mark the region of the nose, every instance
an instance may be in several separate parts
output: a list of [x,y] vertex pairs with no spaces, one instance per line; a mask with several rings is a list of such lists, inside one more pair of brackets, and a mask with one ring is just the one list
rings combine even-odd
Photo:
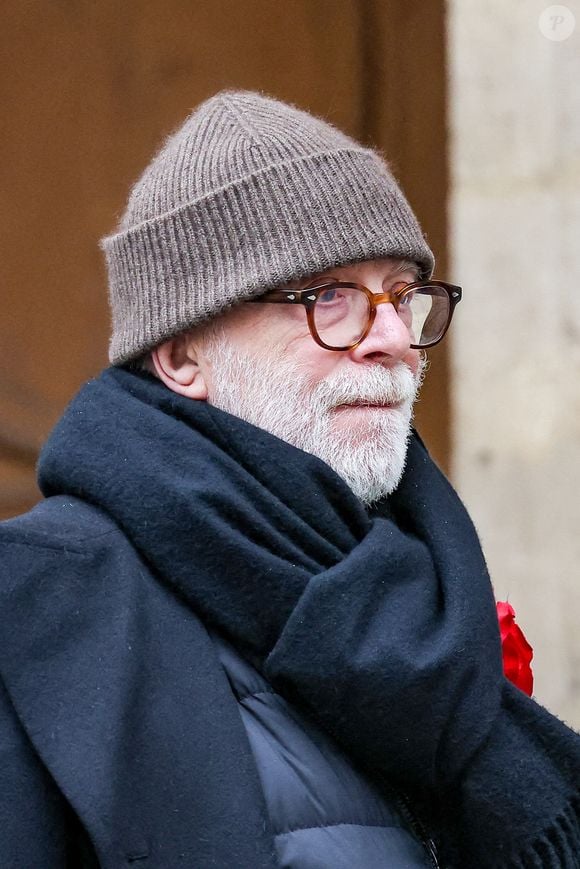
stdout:
[[392,303],[386,302],[377,306],[375,319],[370,331],[363,341],[350,352],[353,360],[360,362],[377,361],[394,364],[400,361],[409,353],[411,338],[408,328],[398,315]]

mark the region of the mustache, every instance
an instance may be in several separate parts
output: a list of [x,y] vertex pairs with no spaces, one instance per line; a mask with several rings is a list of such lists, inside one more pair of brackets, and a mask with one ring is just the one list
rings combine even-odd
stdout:
[[323,410],[330,410],[340,405],[349,404],[361,404],[394,405],[413,401],[423,380],[426,366],[422,359],[416,375],[404,362],[390,368],[379,364],[356,371],[351,370],[336,372],[316,384],[311,393],[311,397]]

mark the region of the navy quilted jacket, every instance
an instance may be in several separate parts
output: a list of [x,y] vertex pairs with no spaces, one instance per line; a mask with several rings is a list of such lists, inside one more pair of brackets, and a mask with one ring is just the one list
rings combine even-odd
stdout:
[[388,798],[355,768],[350,760],[320,727],[276,693],[266,680],[223,639],[213,634],[220,658],[236,698],[262,783],[281,869],[387,869],[427,869],[436,865],[429,841],[421,842],[421,831],[411,831],[415,821],[401,797],[393,792]]

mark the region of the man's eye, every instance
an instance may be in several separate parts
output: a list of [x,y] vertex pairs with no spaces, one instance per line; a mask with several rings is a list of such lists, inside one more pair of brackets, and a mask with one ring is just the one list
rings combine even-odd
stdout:
[[318,302],[327,303],[331,303],[335,302],[339,300],[339,291],[336,289],[328,289],[321,293],[318,298]]

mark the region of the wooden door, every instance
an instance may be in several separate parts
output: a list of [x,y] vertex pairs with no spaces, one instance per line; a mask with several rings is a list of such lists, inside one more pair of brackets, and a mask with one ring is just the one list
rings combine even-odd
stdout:
[[[438,276],[445,277],[445,202],[447,187],[445,148],[444,2],[411,3],[401,0],[227,0],[34,0],[6,0],[2,3],[0,97],[5,131],[0,141],[1,238],[0,399],[0,518],[16,514],[39,499],[33,469],[40,445],[79,385],[107,364],[106,352],[109,329],[105,272],[97,240],[113,229],[131,186],[160,143],[202,99],[225,87],[258,89],[319,114],[355,136],[383,148],[421,220],[439,260]],[[429,380],[418,409],[418,425],[440,464],[447,464],[448,435],[447,365],[444,349],[434,352]]]

